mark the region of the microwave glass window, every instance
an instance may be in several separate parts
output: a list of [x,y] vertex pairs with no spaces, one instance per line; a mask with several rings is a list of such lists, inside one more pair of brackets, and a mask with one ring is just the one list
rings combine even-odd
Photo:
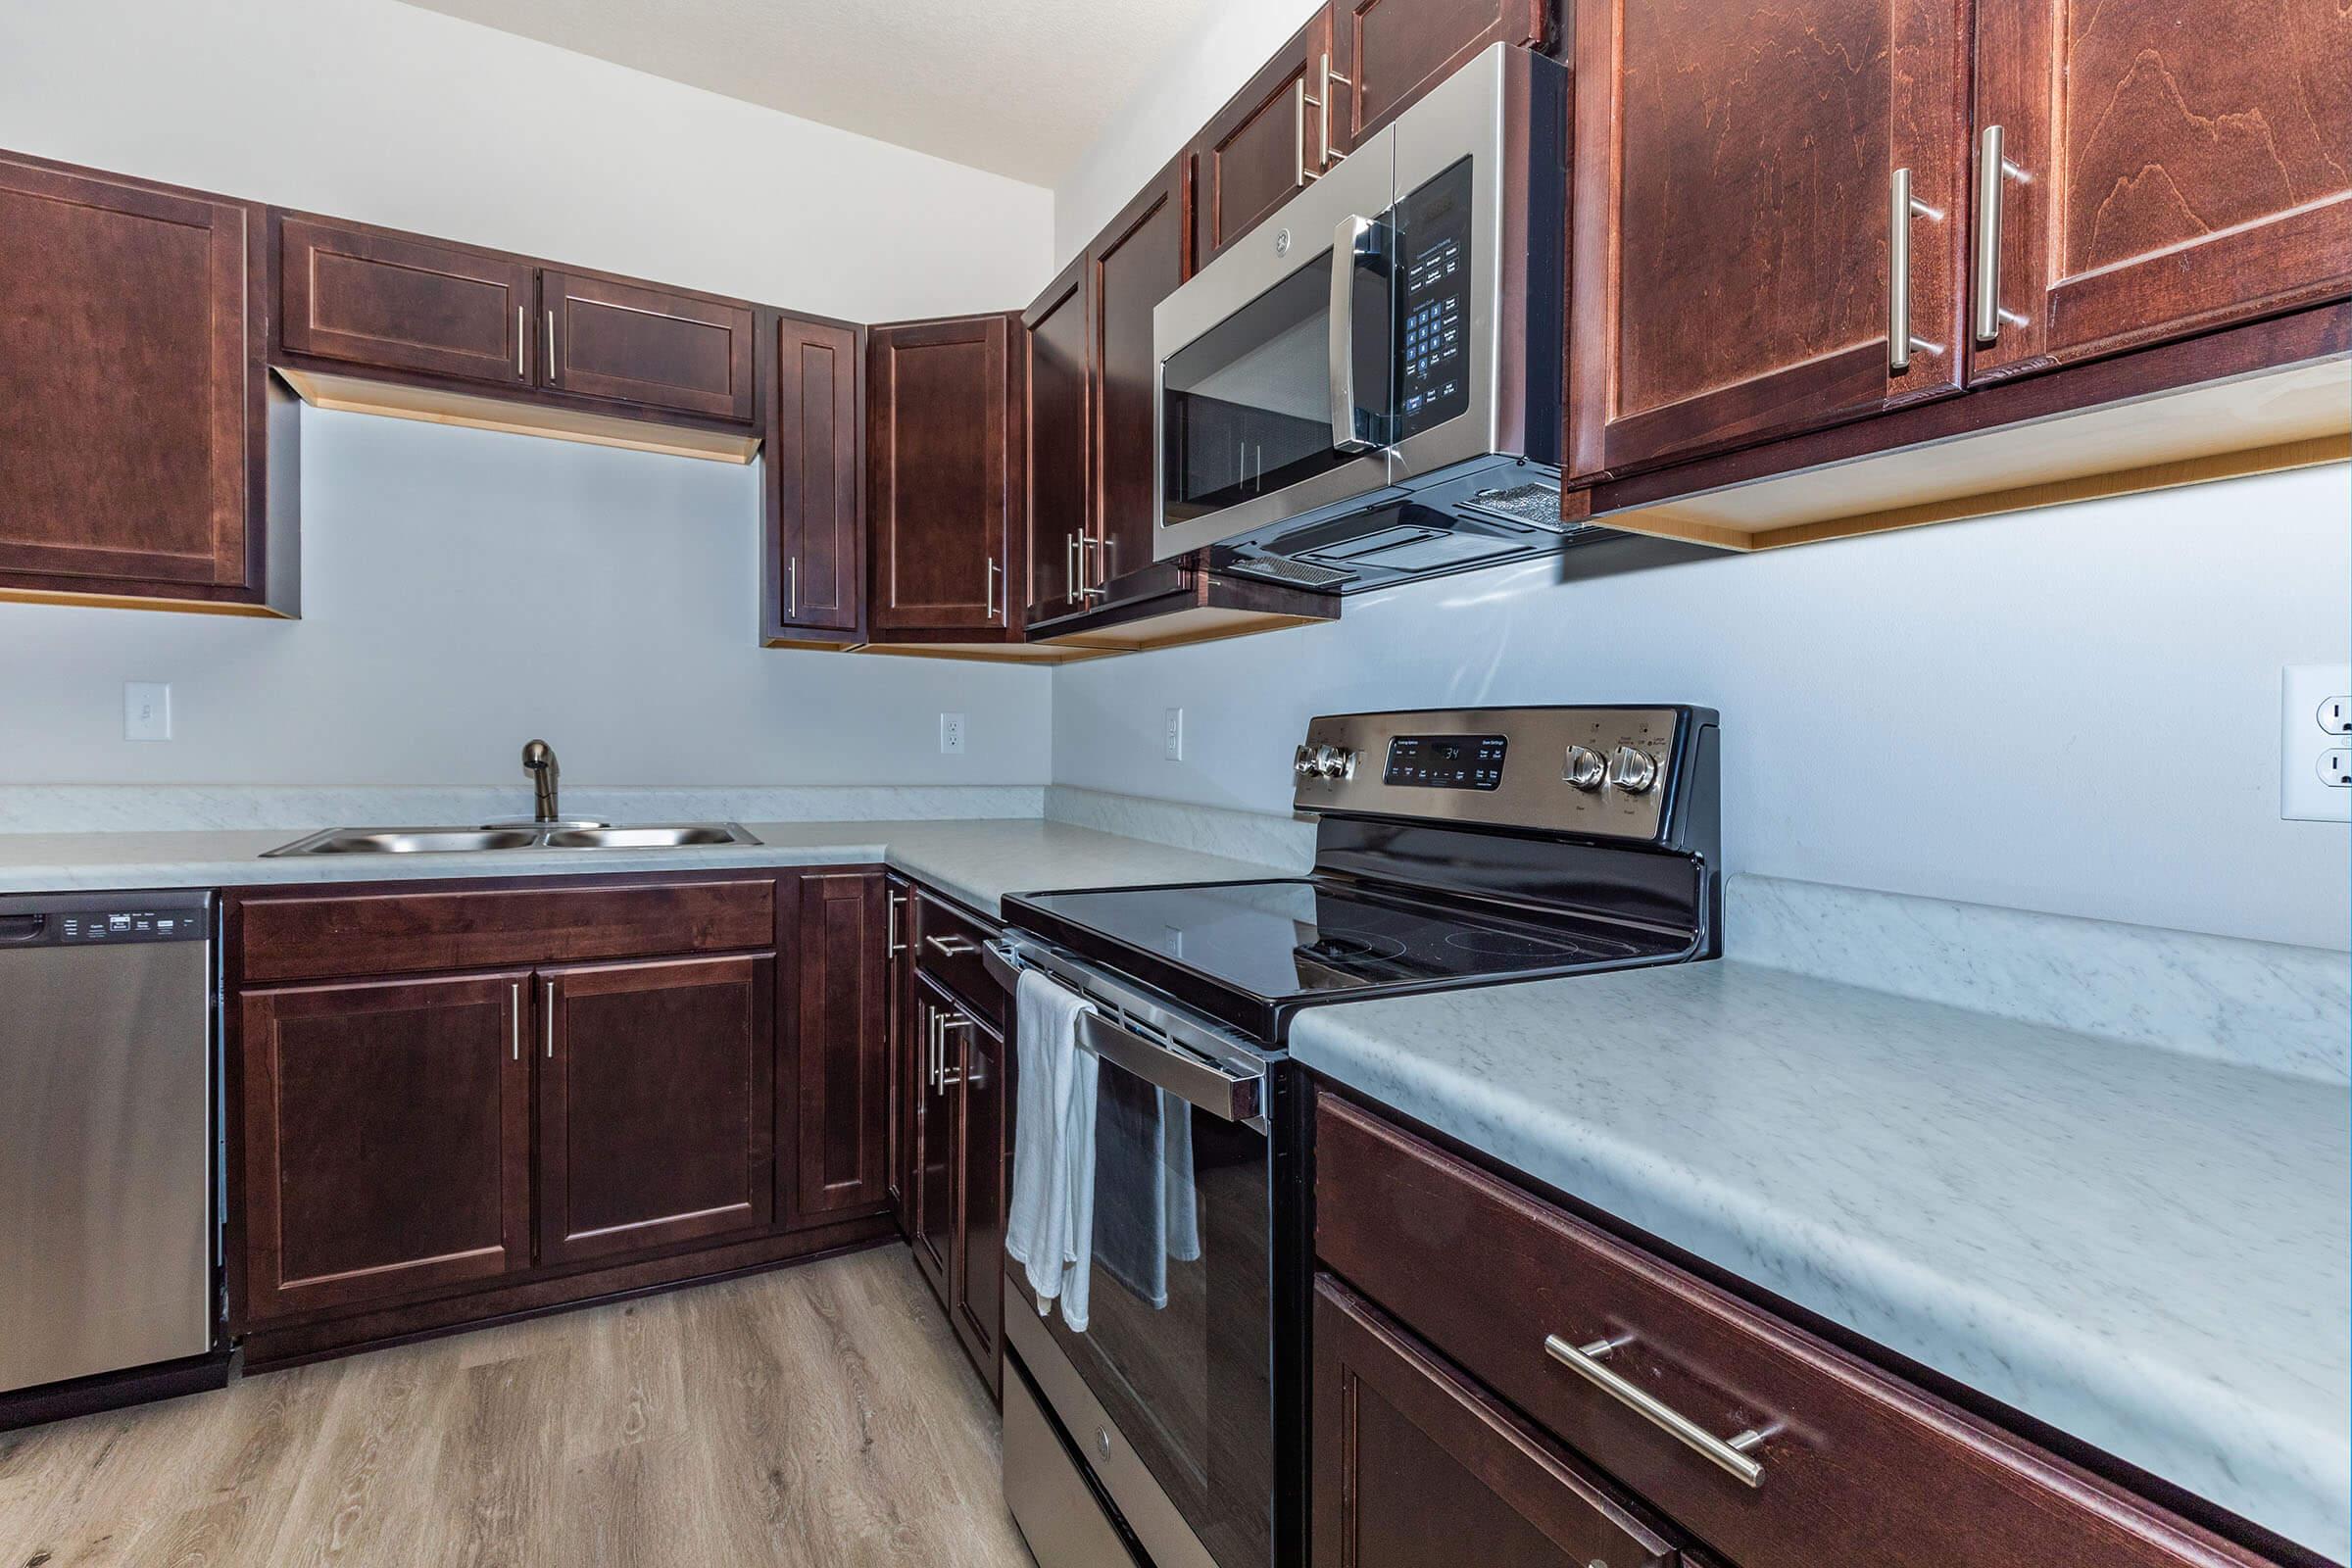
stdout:
[[1353,461],[1354,455],[1334,450],[1331,427],[1330,328],[1331,256],[1325,253],[1166,360],[1163,405],[1164,519],[1174,524],[1249,501]]

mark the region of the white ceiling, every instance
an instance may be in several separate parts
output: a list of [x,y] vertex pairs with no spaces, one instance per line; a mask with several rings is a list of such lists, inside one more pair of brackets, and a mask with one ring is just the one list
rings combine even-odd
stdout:
[[415,5],[1035,184],[1052,185],[1068,172],[1152,71],[1217,0],[408,0]]

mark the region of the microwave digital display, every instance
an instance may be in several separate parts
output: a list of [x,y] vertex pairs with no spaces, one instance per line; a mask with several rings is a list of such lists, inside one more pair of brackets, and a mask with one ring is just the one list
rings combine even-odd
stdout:
[[1397,308],[1396,416],[1400,438],[1425,431],[1468,412],[1471,364],[1469,345],[1472,260],[1472,160],[1464,158],[1406,196],[1396,208]]

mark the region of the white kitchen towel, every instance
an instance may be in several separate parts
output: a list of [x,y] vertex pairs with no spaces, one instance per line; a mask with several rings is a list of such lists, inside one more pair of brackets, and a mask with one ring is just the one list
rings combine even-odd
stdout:
[[1016,1102],[1012,1190],[1007,1210],[1005,1250],[1022,1266],[1044,1313],[1059,1298],[1073,1329],[1084,1330],[1086,1298],[1085,1275],[1090,1262],[1095,1058],[1076,1045],[1078,1018],[1094,1008],[1083,998],[1033,968],[1021,971],[1016,990],[1016,1047],[1020,1069]]
[[1197,1261],[1202,1254],[1192,1135],[1191,1104],[1164,1090],[1160,1092],[1164,1130],[1163,1156],[1167,1173],[1163,1193],[1166,1208],[1165,1228],[1167,1256],[1174,1261]]

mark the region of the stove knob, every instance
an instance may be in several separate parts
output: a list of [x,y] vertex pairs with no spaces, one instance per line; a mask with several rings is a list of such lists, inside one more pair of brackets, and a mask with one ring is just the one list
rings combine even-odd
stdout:
[[1608,769],[1607,782],[1613,787],[1626,793],[1637,795],[1645,793],[1655,784],[1658,768],[1656,760],[1647,754],[1631,745],[1621,745],[1615,751]]
[[1309,747],[1302,743],[1295,749],[1294,773],[1300,779],[1310,779],[1317,776],[1317,766]]
[[1590,793],[1598,790],[1606,776],[1606,764],[1600,754],[1582,744],[1570,746],[1566,752],[1562,778],[1578,791]]
[[1316,774],[1326,779],[1342,779],[1351,775],[1355,757],[1354,753],[1327,743],[1316,748],[1313,757]]

